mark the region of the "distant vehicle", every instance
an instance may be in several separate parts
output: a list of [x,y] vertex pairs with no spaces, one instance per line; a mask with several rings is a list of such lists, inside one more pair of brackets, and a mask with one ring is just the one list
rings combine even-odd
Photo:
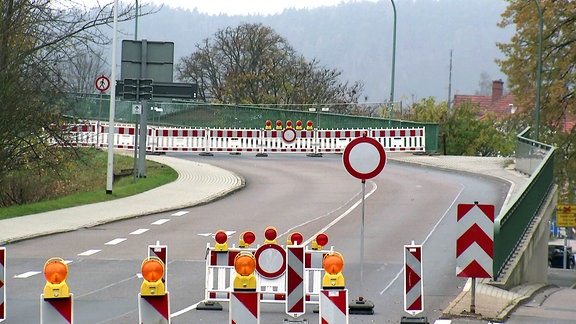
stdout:
[[[564,256],[564,245],[558,244],[548,244],[548,263],[549,267],[554,268],[564,268],[564,264],[563,260]],[[572,247],[568,246],[567,249],[568,269],[574,269],[576,265],[576,260],[574,255],[572,251]]]

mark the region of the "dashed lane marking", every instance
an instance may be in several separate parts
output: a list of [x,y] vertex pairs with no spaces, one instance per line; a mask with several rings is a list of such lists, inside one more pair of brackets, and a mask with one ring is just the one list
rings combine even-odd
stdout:
[[28,271],[21,274],[15,275],[14,278],[19,279],[25,279],[41,273],[41,271]]
[[105,245],[116,245],[123,242],[127,240],[126,238],[117,238],[115,239],[114,239],[110,241],[105,243]]
[[128,234],[135,235],[139,235],[144,233],[150,230],[148,229],[141,228],[141,229],[136,230]]
[[88,250],[78,254],[78,256],[90,256],[101,251],[100,249],[90,249],[92,250]]
[[175,216],[177,217],[182,216],[190,212],[188,211],[179,211],[175,213],[170,216]]
[[160,219],[152,223],[150,224],[152,225],[161,225],[165,223],[170,221],[170,219]]

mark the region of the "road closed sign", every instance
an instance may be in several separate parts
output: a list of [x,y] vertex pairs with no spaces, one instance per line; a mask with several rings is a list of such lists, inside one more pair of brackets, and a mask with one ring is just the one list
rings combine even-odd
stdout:
[[371,137],[363,136],[352,140],[346,147],[343,154],[343,163],[347,171],[353,176],[364,181],[376,177],[383,169],[386,162],[386,154],[384,148],[378,141]]

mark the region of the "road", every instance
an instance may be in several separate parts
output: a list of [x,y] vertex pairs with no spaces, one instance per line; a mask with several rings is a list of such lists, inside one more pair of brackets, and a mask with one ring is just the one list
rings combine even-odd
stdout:
[[[366,182],[364,249],[364,271],[360,275],[361,182],[348,174],[342,166],[341,157],[336,155],[313,159],[304,156],[274,155],[264,158],[245,155],[220,155],[205,157],[192,154],[177,156],[222,167],[242,175],[247,180],[245,189],[209,204],[179,211],[142,217],[75,231],[10,244],[7,293],[8,323],[39,323],[40,294],[45,281],[41,273],[45,260],[55,255],[71,262],[68,282],[74,295],[75,319],[78,323],[133,323],[138,321],[137,296],[142,280],[137,277],[148,246],[157,242],[168,245],[167,287],[170,292],[172,323],[223,323],[228,321],[227,304],[222,312],[194,310],[204,293],[204,260],[206,243],[214,244],[209,234],[221,229],[234,232],[228,243],[237,243],[239,233],[250,229],[256,233],[256,243],[264,242],[263,233],[267,225],[278,228],[280,244],[285,244],[287,234],[299,230],[307,240],[323,229],[330,239],[329,245],[345,256],[344,274],[351,297],[361,296],[375,303],[374,315],[351,315],[351,323],[396,323],[403,315],[403,244],[423,244],[425,312],[419,315],[433,321],[460,291],[464,281],[455,277],[455,219],[457,204],[478,201],[484,204],[494,204],[498,212],[506,196],[507,185],[494,180],[466,174],[451,173],[389,162],[379,176]],[[261,320],[265,323],[282,323],[286,317],[283,304],[262,306]],[[300,319],[317,322],[318,316],[311,305]]]

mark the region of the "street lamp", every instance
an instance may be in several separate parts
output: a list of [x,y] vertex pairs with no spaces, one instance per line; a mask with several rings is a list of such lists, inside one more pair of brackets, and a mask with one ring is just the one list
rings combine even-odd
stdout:
[[542,52],[542,44],[543,22],[543,18],[542,11],[540,5],[539,0],[534,0],[538,11],[539,17],[539,23],[538,50],[537,73],[536,96],[535,122],[535,133],[534,140],[537,141],[539,140],[539,130],[540,108],[540,92],[541,88]]
[[393,8],[394,19],[393,20],[393,42],[392,63],[391,78],[390,101],[389,124],[389,128],[391,125],[391,120],[393,116],[394,98],[394,90],[395,68],[395,63],[396,41],[396,32],[397,18],[397,14],[395,5],[394,0],[391,0],[391,1]]

